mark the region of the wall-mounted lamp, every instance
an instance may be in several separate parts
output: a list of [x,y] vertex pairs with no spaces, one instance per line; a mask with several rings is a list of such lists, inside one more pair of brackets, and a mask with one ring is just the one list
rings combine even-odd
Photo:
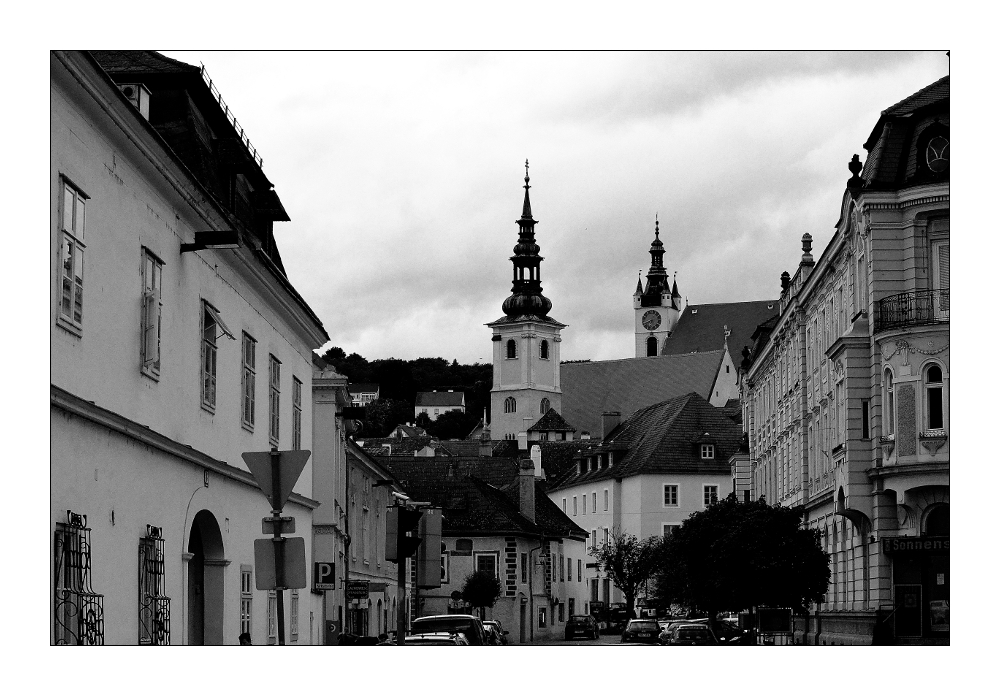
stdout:
[[239,233],[235,230],[227,231],[209,231],[195,232],[195,243],[182,243],[180,247],[180,253],[208,249],[235,249],[241,246]]

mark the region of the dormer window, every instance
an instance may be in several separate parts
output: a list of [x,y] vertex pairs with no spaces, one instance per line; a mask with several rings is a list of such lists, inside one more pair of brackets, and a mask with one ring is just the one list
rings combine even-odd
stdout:
[[715,459],[715,454],[714,445],[710,444],[702,444],[700,449],[701,453],[701,459],[707,460],[708,459]]

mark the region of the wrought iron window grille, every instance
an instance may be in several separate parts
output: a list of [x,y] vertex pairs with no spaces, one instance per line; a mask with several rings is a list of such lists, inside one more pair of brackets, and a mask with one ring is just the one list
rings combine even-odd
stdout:
[[103,595],[93,592],[91,585],[91,557],[90,530],[87,526],[87,517],[67,510],[67,523],[57,523],[54,544],[54,642],[58,645],[104,645]]
[[170,645],[170,598],[165,595],[164,541],[161,527],[147,525],[147,535],[140,539],[138,550],[139,616],[139,632],[138,641],[140,645]]

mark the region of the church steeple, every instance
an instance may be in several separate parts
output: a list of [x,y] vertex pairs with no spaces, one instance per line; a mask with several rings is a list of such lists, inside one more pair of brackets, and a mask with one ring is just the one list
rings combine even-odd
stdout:
[[658,213],[655,222],[655,237],[650,247],[651,265],[646,277],[647,279],[646,287],[643,293],[643,306],[659,306],[663,293],[670,293],[669,280],[666,270],[663,265],[664,246],[659,237]]
[[545,319],[552,306],[551,301],[543,295],[540,283],[540,263],[544,258],[538,255],[540,248],[535,242],[534,225],[538,222],[533,219],[530,206],[528,164],[527,159],[525,163],[526,174],[524,178],[525,195],[521,218],[517,222],[519,229],[519,237],[517,245],[513,248],[514,256],[510,257],[513,265],[513,275],[512,295],[505,300],[502,307],[504,313],[511,318],[530,318]]

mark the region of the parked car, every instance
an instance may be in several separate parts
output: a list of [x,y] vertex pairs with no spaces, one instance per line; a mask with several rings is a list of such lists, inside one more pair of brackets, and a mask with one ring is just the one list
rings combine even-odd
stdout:
[[661,629],[658,638],[658,642],[665,645],[669,637],[671,628],[679,624],[690,623],[690,622],[684,619],[669,619],[671,620],[662,621],[658,624]]
[[497,635],[498,641],[497,645],[508,645],[508,641],[507,636],[509,635],[509,631],[504,630],[501,623],[496,620],[488,620],[483,622],[485,628],[493,628]]
[[471,645],[488,645],[489,641],[483,624],[478,617],[462,614],[451,614],[420,617],[412,621],[411,630],[412,634],[441,633],[462,633]]
[[657,622],[652,619],[630,619],[626,625],[621,638],[621,643],[636,642],[655,644],[659,633],[659,628]]
[[666,645],[717,645],[718,642],[706,624],[702,623],[680,623],[670,627],[667,638],[665,642]]
[[[404,646],[444,646],[469,645],[469,642],[463,633],[459,632],[452,633],[446,632],[431,632],[406,636],[404,639]],[[377,645],[396,645],[396,643],[391,641],[385,641]]]
[[565,629],[565,639],[570,640],[578,636],[596,639],[599,637],[599,629],[596,619],[590,615],[571,615],[568,619]]

